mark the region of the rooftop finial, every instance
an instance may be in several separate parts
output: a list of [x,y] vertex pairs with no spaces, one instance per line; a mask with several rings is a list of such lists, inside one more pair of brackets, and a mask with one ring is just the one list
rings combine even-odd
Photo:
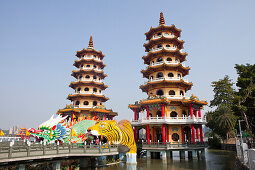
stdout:
[[160,15],[159,25],[165,25],[165,20],[164,19],[163,12],[161,12]]
[[88,49],[89,48],[93,49],[94,48],[93,45],[93,40],[91,35],[90,38]]

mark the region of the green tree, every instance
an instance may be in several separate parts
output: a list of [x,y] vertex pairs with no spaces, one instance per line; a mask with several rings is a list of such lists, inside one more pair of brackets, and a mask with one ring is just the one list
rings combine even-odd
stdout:
[[235,66],[236,72],[237,70],[238,77],[236,85],[238,87],[238,91],[236,92],[235,101],[235,114],[245,120],[246,126],[247,131],[251,133],[251,134],[255,134],[255,64],[253,65],[248,64],[244,65],[240,65],[236,64]]
[[235,90],[233,88],[233,84],[234,84],[227,74],[224,78],[217,81],[212,82],[212,84],[214,95],[214,99],[210,101],[210,107],[214,106],[218,106],[224,103],[224,104],[231,105],[233,102],[235,94]]

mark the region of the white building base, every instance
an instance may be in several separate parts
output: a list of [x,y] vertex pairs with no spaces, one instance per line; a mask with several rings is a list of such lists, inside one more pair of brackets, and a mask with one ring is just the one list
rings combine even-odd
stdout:
[[137,164],[137,154],[135,153],[127,153],[126,156],[126,163],[129,164]]

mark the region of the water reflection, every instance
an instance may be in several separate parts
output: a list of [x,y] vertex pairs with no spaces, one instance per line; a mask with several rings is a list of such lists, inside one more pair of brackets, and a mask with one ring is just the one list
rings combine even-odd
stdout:
[[211,170],[231,169],[232,170],[236,169],[235,166],[235,152],[218,150],[206,150],[205,157],[206,155],[206,159],[188,159],[188,156],[186,152],[185,159],[181,160],[180,160],[178,152],[173,152],[173,157],[167,159],[167,164],[165,161],[165,163],[160,159],[153,159],[149,160],[145,159],[138,159],[138,161],[137,165],[127,165],[123,163],[107,167],[97,168],[100,170],[116,170],[120,169],[125,170],[143,170],[147,169],[154,170],[168,169],[175,170],[189,170],[193,169],[204,170],[206,169]]

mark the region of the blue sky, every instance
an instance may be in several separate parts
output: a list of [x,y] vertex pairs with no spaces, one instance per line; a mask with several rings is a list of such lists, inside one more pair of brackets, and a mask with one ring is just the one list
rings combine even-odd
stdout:
[[91,1],[79,0],[71,1],[63,0],[45,1],[23,0],[0,0],[0,7],[0,75],[1,79],[0,88],[0,128],[6,129],[14,125],[33,127],[46,120],[59,109],[70,103],[66,98],[68,94],[73,92],[68,86],[73,79],[70,72],[74,69],[73,63],[75,59],[76,51],[88,46],[89,36],[93,35],[95,50],[102,50],[105,55],[104,62],[107,66],[104,72],[109,75],[104,81],[109,87],[104,93],[111,99],[104,104],[120,114],[117,119],[130,119],[133,115],[132,111],[128,109],[128,105],[147,96],[138,88],[145,80],[140,72],[145,66],[141,57],[145,54],[143,45],[146,41],[144,33],[148,31],[151,26],[157,26],[160,12],[164,13],[166,25],[174,24],[183,31],[181,39],[185,40],[184,51],[189,53],[185,64],[191,67],[190,75],[186,77],[195,84],[189,94],[195,94],[201,99],[210,101],[213,96],[211,82],[229,75],[234,81],[236,77],[235,64],[254,63],[255,58],[253,53],[255,34],[255,9],[255,0],[249,0],[181,0],[177,1],[169,0],[154,1],[150,0],[138,0],[121,1],[117,0],[99,1]]

